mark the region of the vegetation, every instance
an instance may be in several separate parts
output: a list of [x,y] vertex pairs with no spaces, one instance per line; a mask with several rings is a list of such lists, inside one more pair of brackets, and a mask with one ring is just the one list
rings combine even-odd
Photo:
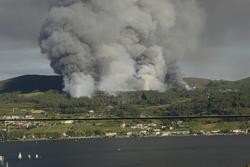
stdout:
[[[165,92],[149,91],[121,92],[117,96],[109,95],[103,92],[96,92],[93,98],[71,98],[66,94],[57,89],[52,88],[45,91],[39,90],[23,91],[16,87],[10,87],[12,80],[8,81],[0,82],[0,90],[3,90],[0,94],[0,118],[6,116],[20,116],[22,117],[30,115],[36,118],[54,118],[58,117],[62,118],[81,117],[115,117],[158,116],[204,115],[215,114],[250,114],[250,78],[245,79],[233,82],[225,81],[214,81],[201,79],[189,78],[185,80],[195,89],[190,91],[175,89],[170,89]],[[6,132],[1,129],[6,129],[5,125],[0,128],[0,135],[3,139],[7,134],[9,138],[20,138],[24,135],[29,138],[33,137],[37,138],[60,138],[64,135],[69,136],[82,136],[103,135],[107,132],[116,132],[122,135],[126,134],[131,129],[120,128],[121,122],[91,122],[93,123],[80,122],[68,125],[55,122],[51,124],[40,124],[37,126],[29,126],[26,128],[21,128],[17,126],[10,126],[11,131]],[[194,120],[185,122],[181,127],[174,125],[170,122],[166,121],[159,121],[155,123],[159,126],[167,126],[165,127],[175,126],[175,130],[189,130],[193,132],[206,131],[211,131],[217,129],[227,132],[234,128],[248,129],[250,124],[245,124],[235,120]],[[42,113],[33,113],[34,110],[42,110]],[[131,125],[138,122],[125,122]],[[19,90],[21,91],[6,91],[8,90]],[[14,79],[15,84],[18,79]],[[144,124],[149,123],[144,121]]]
[[[97,92],[93,98],[78,98],[80,99],[70,98],[68,95],[56,90],[52,90],[44,92],[36,91],[28,93],[15,92],[11,93],[4,93],[0,94],[0,114],[4,115],[16,108],[22,109],[26,108],[41,109],[47,111],[58,112],[65,114],[88,113],[89,110],[93,110],[103,116],[115,116],[122,117],[126,116],[169,115],[193,115],[216,114],[245,114],[250,113],[250,78],[236,82],[220,81],[210,81],[205,88],[197,88],[191,91],[183,90],[178,90],[172,89],[165,92],[147,91],[125,92],[121,93],[116,96],[108,95],[103,92]],[[195,81],[191,81],[190,82],[195,83]]]

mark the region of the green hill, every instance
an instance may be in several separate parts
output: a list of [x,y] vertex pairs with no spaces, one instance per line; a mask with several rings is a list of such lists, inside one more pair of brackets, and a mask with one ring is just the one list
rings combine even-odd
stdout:
[[250,87],[250,77],[236,81],[238,84],[239,85],[249,85]]
[[24,93],[28,93],[34,91],[39,91],[58,90],[62,90],[63,86],[63,78],[60,76],[54,76],[36,75],[23,75],[25,76],[21,76],[14,78],[6,80],[0,82],[0,93],[20,92]]
[[[50,90],[57,90],[61,91],[63,88],[63,80],[62,76],[58,76],[54,75],[55,76],[37,75],[23,75],[25,76],[20,76],[15,78],[7,79],[9,80],[0,81],[0,93],[7,93],[14,92],[29,93],[35,91],[40,91],[42,92]],[[210,87],[216,89],[227,89],[231,88],[235,89],[246,88],[250,88],[250,77],[248,78],[243,79],[236,81],[215,81],[207,79],[199,78],[184,78],[185,82],[192,87],[199,88],[197,89],[202,89],[208,87]]]
[[206,88],[208,87],[218,89],[233,89],[250,88],[250,77],[247,78],[235,81],[218,80],[214,80],[199,78],[184,78],[184,81],[189,85],[192,87],[201,88]]
[[[149,116],[172,115],[223,114],[246,114],[250,113],[250,78],[243,79],[238,81],[218,81],[196,78],[185,78],[186,81],[190,86],[198,88],[190,91],[179,89],[170,89],[165,92],[149,91],[143,91],[123,92],[115,96],[111,96],[103,92],[98,92],[91,98],[71,98],[66,94],[61,92],[63,85],[63,78],[60,76],[50,76],[26,75],[0,82],[0,105],[4,114],[7,112],[12,112],[12,108],[19,108],[26,107],[30,108],[43,109],[47,111],[60,112],[67,114],[74,113],[88,113],[88,111],[93,110],[105,116],[131,116],[138,115]],[[15,93],[7,93],[9,92],[17,92]],[[55,91],[48,91],[50,90],[57,90]]]
[[204,88],[208,86],[208,85],[212,80],[200,78],[184,78],[184,80],[189,86],[199,88]]

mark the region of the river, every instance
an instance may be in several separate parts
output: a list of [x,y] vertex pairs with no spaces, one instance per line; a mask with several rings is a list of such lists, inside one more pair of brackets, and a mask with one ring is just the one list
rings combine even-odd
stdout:
[[[146,138],[107,139],[85,139],[76,141],[72,140],[54,141],[26,142],[14,142],[0,143],[0,155],[4,155],[8,162],[9,167],[243,167],[248,162],[250,163],[250,135],[244,135],[242,136],[215,136],[185,137]],[[20,151],[22,155],[22,159],[18,161],[18,155]],[[29,153],[31,155],[31,159],[27,158]],[[34,158],[37,153],[38,159]]]

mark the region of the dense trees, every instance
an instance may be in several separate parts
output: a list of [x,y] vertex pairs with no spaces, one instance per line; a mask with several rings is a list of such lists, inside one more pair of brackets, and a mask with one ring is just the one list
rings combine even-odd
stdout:
[[65,113],[87,113],[90,109],[108,116],[116,116],[120,117],[129,116],[138,116],[142,114],[146,111],[152,114],[163,115],[171,115],[214,114],[227,114],[250,113],[250,79],[239,82],[211,81],[205,88],[197,89],[189,91],[172,89],[165,92],[147,91],[126,92],[120,93],[117,96],[109,95],[103,92],[97,92],[93,98],[70,98],[69,96],[58,91],[38,92],[34,92],[27,94],[22,94],[18,92],[12,93],[0,94],[0,103],[1,107],[7,106],[8,107],[27,107],[49,111],[53,111]]

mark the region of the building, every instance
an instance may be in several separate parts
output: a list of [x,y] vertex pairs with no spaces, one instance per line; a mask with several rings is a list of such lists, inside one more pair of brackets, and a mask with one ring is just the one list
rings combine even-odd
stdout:
[[165,136],[170,136],[171,134],[171,132],[162,132],[162,136],[164,137]]
[[32,109],[31,112],[33,114],[43,114],[47,112],[43,110],[36,110]]
[[236,129],[232,130],[232,132],[237,134],[242,133],[244,133],[244,131],[240,129]]
[[121,128],[124,128],[122,129],[126,128],[126,124],[124,122],[122,125],[121,123]]
[[73,124],[75,122],[72,120],[67,120],[62,123],[64,124]]
[[105,136],[108,137],[116,137],[117,135],[117,133],[106,133]]
[[127,132],[127,135],[126,133],[127,137],[131,137],[133,134],[133,132]]

